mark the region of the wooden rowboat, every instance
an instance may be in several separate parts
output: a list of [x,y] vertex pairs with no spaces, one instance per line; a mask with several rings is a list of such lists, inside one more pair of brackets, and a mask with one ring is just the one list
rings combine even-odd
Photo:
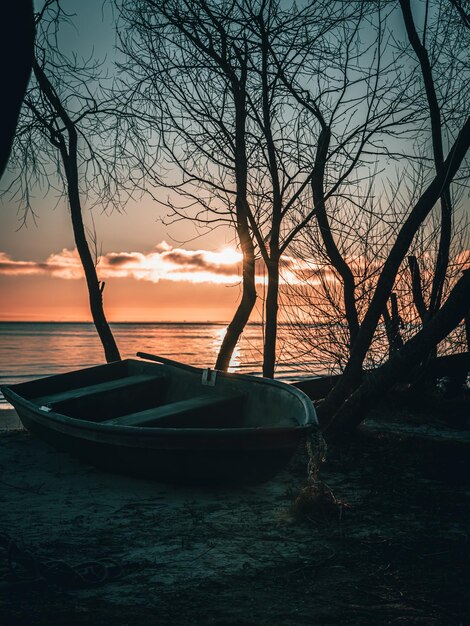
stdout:
[[15,408],[25,428],[60,449],[65,450],[94,465],[124,473],[155,478],[162,481],[207,484],[236,484],[261,482],[269,479],[286,465],[299,443],[318,423],[312,403],[304,393],[289,385],[273,380],[197,368],[143,353],[137,354],[154,362],[131,359],[9,386],[2,387],[3,395]]

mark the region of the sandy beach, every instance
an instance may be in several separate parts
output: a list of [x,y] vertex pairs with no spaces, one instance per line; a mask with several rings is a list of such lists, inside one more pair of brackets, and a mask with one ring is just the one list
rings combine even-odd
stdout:
[[15,410],[11,409],[4,409],[0,411],[0,435],[7,431],[22,429],[22,425],[20,420]]
[[[288,469],[272,481],[259,486],[233,490],[203,490],[179,488],[102,472],[48,446],[22,430],[0,434],[0,498],[2,513],[0,531],[41,560],[54,559],[71,565],[110,558],[122,575],[103,584],[80,589],[57,581],[39,580],[31,582],[13,578],[5,549],[0,549],[0,610],[7,625],[40,624],[138,624],[148,621],[157,624],[380,624],[399,623],[454,624],[466,613],[465,553],[468,549],[468,492],[452,477],[448,479],[430,474],[429,454],[412,456],[404,443],[402,459],[387,440],[365,438],[331,451],[322,476],[342,502],[334,511],[321,510],[301,521],[292,513],[292,503],[305,481],[305,457],[301,450]],[[3,418],[13,425],[16,415],[2,411]],[[359,453],[367,462],[358,464]]]

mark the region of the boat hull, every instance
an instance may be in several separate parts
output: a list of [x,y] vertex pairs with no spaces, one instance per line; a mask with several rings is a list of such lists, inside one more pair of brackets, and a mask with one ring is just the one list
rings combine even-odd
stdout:
[[[26,429],[58,449],[69,453],[85,462],[110,471],[147,478],[169,483],[207,485],[232,485],[260,483],[270,479],[287,464],[299,444],[311,429],[316,427],[316,417],[308,399],[298,390],[288,391],[296,395],[294,403],[305,403],[308,411],[301,421],[292,426],[285,424],[231,427],[220,428],[172,427],[171,422],[164,427],[147,426],[135,427],[108,424],[90,419],[79,419],[58,413],[42,406],[33,398],[21,397],[20,392],[25,384],[3,388],[4,395],[13,405]],[[257,386],[263,383],[261,393],[266,394],[267,410],[273,412],[276,402],[275,393],[289,393],[278,383],[256,379],[253,384],[256,394]],[[245,382],[250,377],[239,377],[241,382],[233,375],[224,375],[232,389]],[[215,423],[223,423],[224,415],[222,411],[214,417]],[[49,393],[52,384],[43,378]],[[221,376],[220,386],[225,385]],[[264,415],[260,421],[268,419]],[[40,385],[41,381],[32,381]],[[260,412],[260,407],[253,408]]]
[[128,443],[113,444],[75,437],[43,427],[35,421],[21,418],[24,425],[29,431],[60,450],[68,452],[85,462],[107,470],[123,474],[154,479],[164,482],[182,484],[253,484],[266,481],[280,471],[291,458],[294,448],[285,448],[261,450],[245,449],[242,444],[238,449],[221,450],[216,448],[202,449],[166,449],[159,445],[152,447],[133,446]]
[[110,441],[108,437],[101,438],[82,431],[78,432],[68,429],[58,429],[44,423],[32,412],[17,406],[17,412],[24,427],[30,432],[57,449],[68,453],[84,462],[112,472],[151,479],[174,484],[218,485],[256,484],[267,481],[284,468],[291,458],[298,444],[304,439],[305,433],[287,434],[278,441],[261,434],[256,439],[241,435],[236,442],[222,437],[209,441],[203,437],[196,441],[194,435],[185,442],[180,439],[175,443],[167,434],[164,438],[149,433],[142,442],[142,433],[138,437],[128,436]]

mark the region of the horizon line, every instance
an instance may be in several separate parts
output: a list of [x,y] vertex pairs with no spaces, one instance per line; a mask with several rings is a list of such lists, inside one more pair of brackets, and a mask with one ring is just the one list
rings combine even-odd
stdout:
[[[220,325],[229,324],[229,321],[214,321],[206,320],[208,321],[194,320],[196,321],[186,320],[177,321],[173,320],[129,320],[111,321],[107,320],[109,324],[178,324],[206,324]],[[37,323],[35,324],[48,323],[75,324],[87,324],[94,325],[94,322],[90,320],[59,320],[55,319],[47,320],[21,319],[18,320],[14,319],[0,319],[0,323]],[[248,322],[256,324],[259,322]]]
[[[189,320],[173,321],[158,320],[158,321],[127,320],[125,321],[109,321],[109,325],[128,324],[134,324],[149,325],[156,324],[177,325],[181,324],[202,325],[212,325],[225,326],[229,324],[229,321],[193,321]],[[16,324],[14,323],[23,324],[85,324],[94,326],[94,322],[89,320],[26,320],[0,319],[0,324]],[[250,321],[245,325],[250,326],[263,326],[263,321]],[[289,322],[278,322],[278,326],[294,326],[299,325]],[[310,325],[317,326],[318,323],[305,322],[300,325]]]

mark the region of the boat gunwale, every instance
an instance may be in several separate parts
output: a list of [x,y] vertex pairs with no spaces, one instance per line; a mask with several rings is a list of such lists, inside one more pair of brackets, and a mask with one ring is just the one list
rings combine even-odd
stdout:
[[[86,430],[92,432],[121,434],[126,435],[150,435],[159,436],[169,435],[209,437],[216,438],[222,434],[231,437],[258,433],[271,434],[277,434],[311,430],[318,427],[318,423],[314,422],[298,423],[294,425],[269,427],[263,426],[258,426],[222,428],[177,428],[153,426],[125,426],[95,422],[65,415],[54,411],[44,411],[36,404],[19,395],[6,385],[1,388],[6,399],[10,401],[13,406],[17,405],[27,410],[44,423],[57,423],[66,426],[74,427],[80,431]],[[310,414],[316,417],[313,410]]]
[[[319,428],[318,419],[313,404],[307,394],[293,386],[278,380],[233,372],[226,372],[219,370],[211,370],[217,373],[217,377],[228,380],[237,380],[276,388],[295,397],[302,403],[306,418],[306,422],[293,425],[273,427],[265,426],[258,426],[223,428],[174,428],[154,426],[124,426],[100,423],[69,416],[55,411],[42,411],[38,405],[15,392],[12,387],[28,384],[29,381],[12,385],[4,385],[0,388],[6,399],[11,395],[17,403],[22,405],[40,418],[50,422],[57,421],[89,430],[101,432],[111,432],[129,434],[149,434],[153,433],[170,434],[177,433],[191,435],[204,434],[210,436],[215,436],[223,433],[227,435],[246,434],[257,432],[276,433]],[[147,353],[138,352],[136,356],[142,356],[141,360],[133,358],[123,359],[117,363],[125,364],[134,363],[146,363],[160,365],[164,368],[182,369],[197,374],[203,374],[204,369],[162,357],[158,357]],[[91,370],[100,367],[106,367],[109,363],[75,370],[70,373]],[[44,380],[69,373],[55,374],[51,376],[43,376]],[[42,378],[38,378],[33,382],[39,382]],[[146,359],[147,355],[154,358]]]
[[[130,363],[135,363],[139,364],[146,363],[190,371],[193,373],[200,373],[208,369],[216,373],[217,377],[221,377],[229,380],[232,379],[280,388],[296,396],[301,402],[309,418],[308,425],[319,426],[318,419],[313,405],[311,400],[307,394],[293,385],[279,380],[235,372],[227,372],[210,368],[201,368],[162,357],[155,357],[155,359],[145,359],[146,353],[138,352],[137,355],[143,355],[140,360],[133,358],[128,358],[115,362],[97,365],[52,375],[37,378],[33,380],[7,385],[0,386],[0,391],[7,389],[9,393],[13,393],[27,402],[29,401],[15,393],[12,388],[32,382],[36,382],[75,373],[81,371],[90,371],[94,369],[101,368],[116,364],[123,365]],[[162,358],[161,361],[154,360]]]
[[[317,417],[311,400],[306,393],[290,384],[274,379],[258,376],[233,372],[228,372],[211,368],[200,368],[190,365],[178,362],[171,359],[160,357],[146,360],[146,356],[154,356],[147,353],[139,352],[137,354],[143,361],[182,369],[196,373],[202,372],[206,369],[216,372],[217,376],[222,378],[243,380],[257,384],[263,384],[279,388],[287,392],[293,393],[302,403],[308,414],[313,417],[315,421],[311,424],[319,426]],[[137,362],[142,362],[135,359],[126,359],[126,361]],[[155,360],[160,358],[161,361]]]

